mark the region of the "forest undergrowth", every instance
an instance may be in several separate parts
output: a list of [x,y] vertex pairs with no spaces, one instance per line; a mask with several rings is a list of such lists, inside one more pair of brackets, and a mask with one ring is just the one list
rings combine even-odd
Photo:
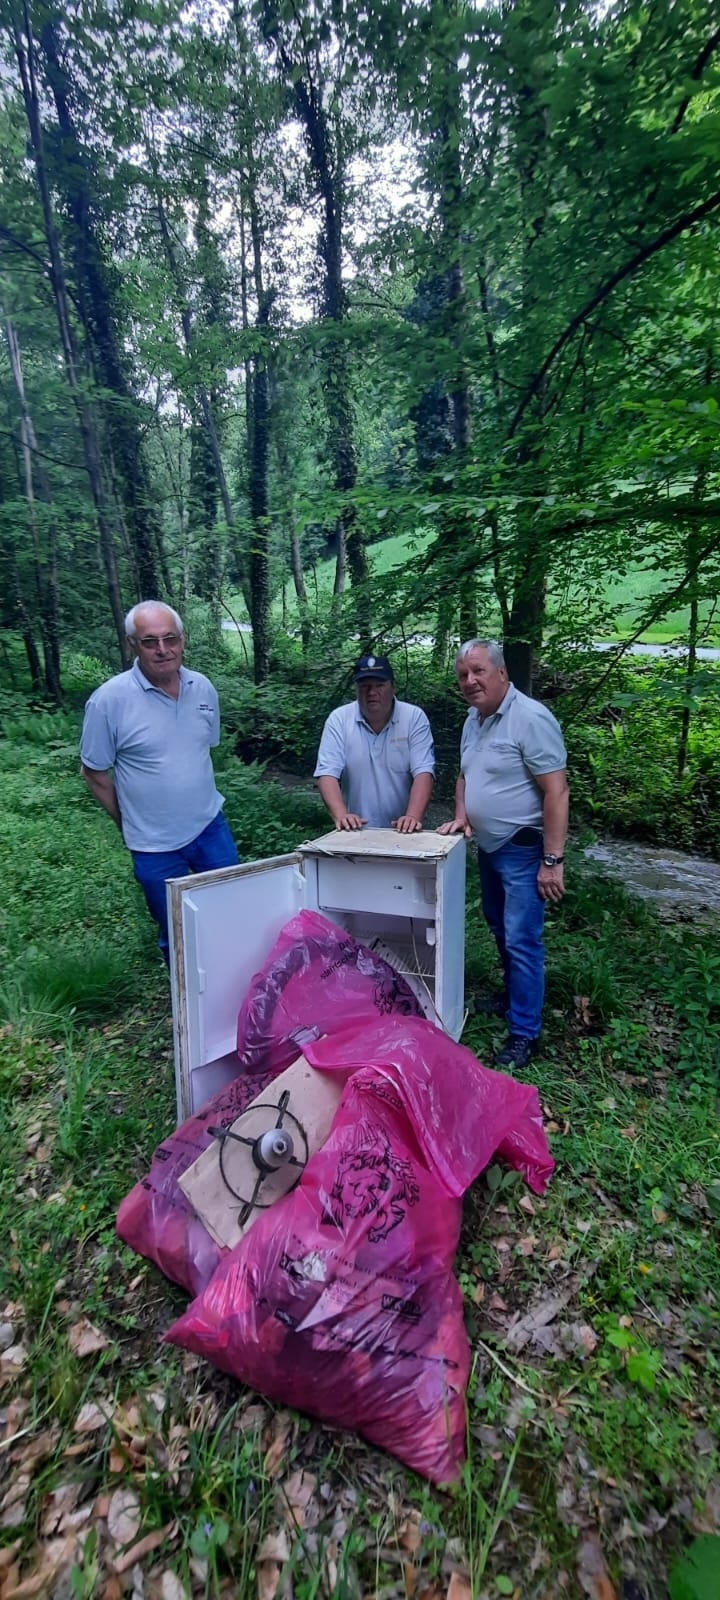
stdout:
[[[474,1355],[468,1414],[468,1465],[458,1489],[441,1494],[359,1439],[275,1407],[161,1342],[184,1297],[115,1238],[116,1208],[175,1121],[171,1023],[166,975],[122,843],[78,782],[75,722],[53,720],[45,740],[18,727],[0,743],[3,795],[0,1015],[0,1216],[4,1248],[0,1314],[0,1595],[180,1600],[181,1596],[332,1596],[420,1600],[506,1595],[522,1600],[661,1600],[687,1593],[708,1600],[717,1588],[680,1589],[689,1560],[718,1553],[719,1494],[720,1144],[717,1113],[720,1048],[720,949],[715,931],[681,919],[665,925],[571,851],[568,897],[548,927],[549,987],[543,1050],[532,1068],[558,1169],[542,1201],[499,1165],[491,1167],[468,1195],[458,1271]],[[244,857],[274,854],[325,828],[319,804],[282,791],[224,753],[220,766],[228,813]],[[492,955],[472,883],[468,901],[468,993],[491,975]],[[493,1026],[470,1018],[463,1040],[486,1059],[495,1041]]]

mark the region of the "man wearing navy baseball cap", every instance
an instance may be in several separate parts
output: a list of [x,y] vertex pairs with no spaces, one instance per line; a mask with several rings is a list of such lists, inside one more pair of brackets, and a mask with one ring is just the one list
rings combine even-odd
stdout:
[[391,827],[406,834],[420,830],[432,790],[435,761],[429,718],[418,706],[396,699],[394,673],[387,657],[370,653],[361,656],[354,669],[356,700],[338,708],[327,717],[321,740],[315,772],[320,794],[337,828],[352,831],[366,826]]

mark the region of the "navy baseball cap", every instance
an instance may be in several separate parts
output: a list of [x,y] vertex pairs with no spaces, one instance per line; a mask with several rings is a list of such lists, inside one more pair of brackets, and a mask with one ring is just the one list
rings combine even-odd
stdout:
[[394,675],[388,657],[366,654],[359,659],[354,670],[354,680],[357,682],[364,679],[375,679],[385,681],[394,681]]

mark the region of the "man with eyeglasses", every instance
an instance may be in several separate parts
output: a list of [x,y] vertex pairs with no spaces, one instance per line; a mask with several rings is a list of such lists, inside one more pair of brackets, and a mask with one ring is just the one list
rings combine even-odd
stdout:
[[93,796],[117,825],[132,856],[135,875],[142,888],[150,913],[159,926],[161,955],[168,962],[166,879],[236,864],[239,856],[222,808],[223,798],[217,791],[209,749],[219,742],[219,704],[216,690],[205,676],[182,665],[185,640],[182,620],[172,608],[155,600],[141,602],[128,612],[124,627],[135,657],[132,668],[113,677],[93,693],[86,705],[81,744],[81,773]]

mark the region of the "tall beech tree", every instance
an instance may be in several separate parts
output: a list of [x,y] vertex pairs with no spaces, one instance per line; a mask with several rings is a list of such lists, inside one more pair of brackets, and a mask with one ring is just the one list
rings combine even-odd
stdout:
[[132,387],[124,346],[124,317],[120,308],[118,274],[109,258],[104,232],[103,209],[93,171],[93,160],[81,136],[72,107],[82,101],[77,83],[73,81],[69,38],[63,36],[62,13],[46,10],[39,38],[38,57],[44,65],[44,76],[55,106],[58,136],[50,141],[49,167],[52,184],[66,217],[65,244],[72,257],[75,298],[99,384],[106,393],[108,402],[103,407],[103,427],[114,462],[136,578],[138,598],[173,591],[167,564],[142,442],[138,402]]
[[[322,344],[323,390],[327,419],[329,452],[333,465],[335,486],[345,502],[336,523],[337,541],[335,595],[344,590],[347,566],[352,581],[361,591],[359,615],[361,632],[368,637],[370,623],[367,560],[363,532],[352,497],[357,481],[357,454],[352,403],[350,352],[344,329],[348,316],[348,294],[343,271],[349,167],[354,143],[349,113],[344,101],[352,74],[345,69],[349,45],[345,34],[335,35],[328,15],[317,4],[291,15],[272,0],[264,0],[262,13],[264,37],[272,44],[305,138],[312,189],[320,204],[322,221],[316,242],[321,274],[319,313],[324,332]],[[332,22],[352,26],[352,14],[341,17],[339,12]]]
[[46,160],[44,130],[41,116],[36,44],[28,4],[24,3],[21,18],[11,26],[29,132],[30,145],[40,195],[49,263],[48,271],[54,298],[66,375],[76,413],[90,485],[98,522],[101,554],[107,583],[108,596],[121,658],[127,661],[129,654],[124,628],[124,611],[119,582],[112,513],[108,500],[103,472],[101,446],[95,418],[86,398],[81,376],[77,345]]

